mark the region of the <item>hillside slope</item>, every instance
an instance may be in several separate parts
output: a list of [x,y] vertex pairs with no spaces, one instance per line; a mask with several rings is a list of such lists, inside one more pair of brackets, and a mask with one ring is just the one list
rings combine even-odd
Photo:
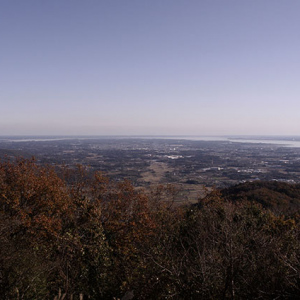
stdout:
[[273,210],[288,211],[294,211],[300,209],[300,184],[290,184],[282,182],[270,181],[256,181],[254,182],[250,182],[244,183],[221,190],[221,195],[226,199],[234,201],[247,201],[260,203],[264,208],[268,208]]

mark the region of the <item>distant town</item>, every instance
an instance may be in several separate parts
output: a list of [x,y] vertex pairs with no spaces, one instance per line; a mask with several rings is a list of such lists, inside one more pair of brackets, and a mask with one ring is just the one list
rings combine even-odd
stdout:
[[144,138],[106,137],[76,138],[72,137],[64,138],[45,138],[17,139],[13,137],[1,137],[0,142],[0,155],[2,159],[21,157],[29,158],[34,157],[38,163],[62,166],[74,167],[79,164],[84,165],[86,169],[92,171],[99,170],[114,180],[119,181],[126,179],[130,180],[136,187],[147,188],[159,184],[173,184],[186,193],[186,197],[195,198],[202,192],[204,187],[209,188],[222,188],[234,185],[242,182],[260,180],[270,180],[294,183],[300,183],[300,147],[290,147],[278,142],[278,144],[255,141],[232,140],[193,140],[177,138],[170,139],[164,138]]

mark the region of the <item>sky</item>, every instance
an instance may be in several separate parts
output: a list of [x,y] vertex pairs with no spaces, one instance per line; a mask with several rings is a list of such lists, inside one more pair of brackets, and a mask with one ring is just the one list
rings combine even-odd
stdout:
[[300,0],[291,0],[109,0],[0,0],[0,135],[300,135]]

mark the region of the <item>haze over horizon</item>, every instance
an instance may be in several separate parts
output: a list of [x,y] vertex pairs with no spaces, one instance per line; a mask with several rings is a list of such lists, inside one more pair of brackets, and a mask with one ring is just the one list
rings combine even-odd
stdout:
[[249,1],[227,0],[181,1],[177,0],[153,1],[132,0],[128,1],[91,1],[67,0],[61,1],[5,0],[0,3],[0,35],[1,39],[0,74],[0,135],[299,135],[300,121],[299,113],[300,109],[300,41],[299,37],[300,19],[300,1],[258,0]]

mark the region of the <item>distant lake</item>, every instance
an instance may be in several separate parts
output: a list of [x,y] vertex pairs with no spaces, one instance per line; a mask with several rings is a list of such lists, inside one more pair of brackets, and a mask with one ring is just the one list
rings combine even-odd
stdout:
[[134,138],[157,139],[176,139],[180,140],[181,139],[185,140],[198,141],[220,141],[242,143],[247,143],[268,144],[272,144],[285,147],[300,147],[300,136],[293,137],[285,136],[271,137],[273,136],[261,136],[257,137],[257,136],[219,136],[133,136],[129,137],[130,138]]
[[254,138],[244,137],[220,137],[208,136],[206,137],[184,137],[184,139],[192,140],[205,141],[225,141],[239,143],[254,143],[261,144],[259,143],[268,144],[272,144],[287,147],[300,147],[300,137],[296,137],[295,139],[286,137],[277,138],[265,137]]
[[260,139],[228,139],[228,140],[233,142],[248,143],[261,143],[278,145],[286,147],[300,147],[300,141],[290,140],[292,141],[286,140],[282,140]]
[[280,136],[276,137],[270,136],[243,136],[140,136],[135,138],[156,139],[154,138],[165,139],[181,139],[195,141],[223,141],[241,143],[247,143],[268,144],[272,144],[287,147],[300,147],[300,136],[293,137],[285,136]]

